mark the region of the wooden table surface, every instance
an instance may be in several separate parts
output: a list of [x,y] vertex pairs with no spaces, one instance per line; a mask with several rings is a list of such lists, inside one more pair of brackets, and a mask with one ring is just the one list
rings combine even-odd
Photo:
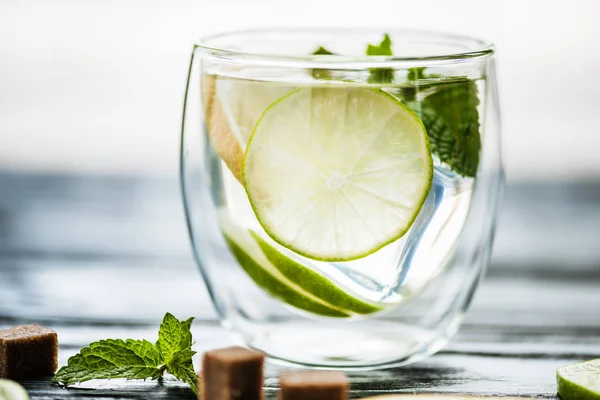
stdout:
[[[0,329],[23,323],[39,322],[56,330],[60,337],[60,364],[92,341],[105,338],[155,338],[159,322],[167,310],[181,318],[198,317],[193,327],[197,352],[231,343],[220,327],[189,251],[177,180],[151,178],[71,176],[0,173]],[[447,347],[429,359],[405,368],[351,374],[352,398],[395,392],[422,392],[555,398],[555,370],[559,366],[600,356],[600,183],[513,185],[507,189],[492,265],[474,300],[462,329]],[[112,381],[90,383],[69,391],[49,385],[49,380],[23,381],[33,399],[193,399],[192,393],[183,385],[168,379],[164,383]],[[267,366],[267,399],[276,399],[278,366]]]

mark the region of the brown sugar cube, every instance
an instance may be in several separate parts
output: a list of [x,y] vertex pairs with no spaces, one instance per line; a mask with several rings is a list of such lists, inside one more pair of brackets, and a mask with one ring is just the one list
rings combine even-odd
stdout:
[[289,372],[280,374],[280,387],[279,400],[347,400],[348,382],[344,373],[335,371],[302,371],[300,372]]
[[0,378],[15,379],[23,379],[52,376],[58,368],[58,340],[57,335],[54,331],[38,325],[23,325],[7,330],[0,330]]
[[202,373],[200,385],[202,389],[199,398],[206,400],[262,400],[264,356],[263,354],[240,347],[231,347],[207,352],[203,355],[202,368]]

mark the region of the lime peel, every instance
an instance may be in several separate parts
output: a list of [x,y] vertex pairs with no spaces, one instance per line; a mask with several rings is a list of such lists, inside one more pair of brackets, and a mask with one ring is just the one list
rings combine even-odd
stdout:
[[251,231],[252,235],[259,245],[266,256],[273,264],[286,278],[300,286],[306,291],[318,298],[336,307],[359,314],[369,314],[380,311],[384,308],[374,305],[350,295],[327,279],[308,268],[300,264],[278,251],[263,239],[256,232]]
[[600,359],[597,359],[570,365],[559,368],[556,373],[558,393],[563,400],[600,400]]
[[242,268],[257,285],[271,295],[296,308],[318,315],[341,318],[345,318],[358,314],[369,314],[383,310],[383,307],[369,303],[345,292],[328,279],[284,255],[255,232],[236,225],[223,210],[219,217],[222,232],[230,250]]
[[296,308],[319,315],[331,317],[344,318],[350,317],[350,314],[334,307],[314,297],[283,276],[275,266],[266,258],[258,244],[254,240],[249,231],[233,224],[222,212],[220,218],[220,225],[225,239],[232,253],[242,268],[257,285],[271,295]]

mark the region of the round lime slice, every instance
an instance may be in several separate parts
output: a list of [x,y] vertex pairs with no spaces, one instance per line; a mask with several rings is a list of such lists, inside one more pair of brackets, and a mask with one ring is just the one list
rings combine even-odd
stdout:
[[309,258],[326,261],[343,261],[361,258],[402,237],[412,225],[424,202],[431,186],[433,167],[426,130],[416,115],[391,95],[381,90],[362,87],[313,87],[295,90],[269,106],[259,120],[246,148],[243,166],[243,181],[249,200],[260,223],[269,236],[283,246]]
[[29,400],[29,397],[25,389],[19,384],[13,381],[8,380],[0,379],[0,400]]
[[557,371],[557,377],[558,393],[563,400],[600,400],[600,359],[596,359],[589,361],[575,364],[559,368]]

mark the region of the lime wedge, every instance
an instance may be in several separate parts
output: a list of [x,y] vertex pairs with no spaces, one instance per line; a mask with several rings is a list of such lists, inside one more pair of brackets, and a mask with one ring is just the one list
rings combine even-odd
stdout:
[[326,278],[287,257],[269,244],[256,233],[235,225],[225,214],[220,213],[220,225],[226,241],[230,249],[240,265],[255,283],[269,294],[296,308],[319,315],[334,317],[348,317],[354,314],[367,314],[379,311],[383,308],[368,303],[346,293]]
[[269,105],[289,92],[289,87],[278,85],[266,85],[262,82],[221,78],[217,79],[214,75],[204,74],[202,78],[202,100],[207,131],[211,143],[216,152],[236,178],[241,182],[242,176],[242,164],[244,150],[256,123],[264,111]]
[[273,247],[255,232],[250,232],[257,242],[266,256],[272,263],[285,277],[316,297],[336,307],[358,314],[369,314],[380,311],[384,308],[368,303],[350,295],[319,274],[287,257]]
[[314,87],[295,90],[269,106],[258,122],[246,148],[243,167],[243,181],[249,200],[260,223],[269,236],[283,246],[301,255],[322,261],[345,261],[364,257],[403,236],[413,223],[425,200],[431,186],[433,167],[426,130],[416,115],[391,95],[382,90],[360,87]]
[[266,257],[248,230],[241,228],[230,221],[222,212],[220,218],[220,226],[225,239],[232,253],[240,265],[252,280],[261,288],[274,297],[296,308],[318,315],[342,318],[350,317],[349,313],[335,308],[316,298],[283,276],[278,270]]
[[26,391],[22,386],[17,383],[13,381],[8,380],[0,379],[0,400],[29,400],[29,397]]
[[557,370],[557,377],[558,393],[563,400],[600,400],[600,359],[588,361],[562,367]]

